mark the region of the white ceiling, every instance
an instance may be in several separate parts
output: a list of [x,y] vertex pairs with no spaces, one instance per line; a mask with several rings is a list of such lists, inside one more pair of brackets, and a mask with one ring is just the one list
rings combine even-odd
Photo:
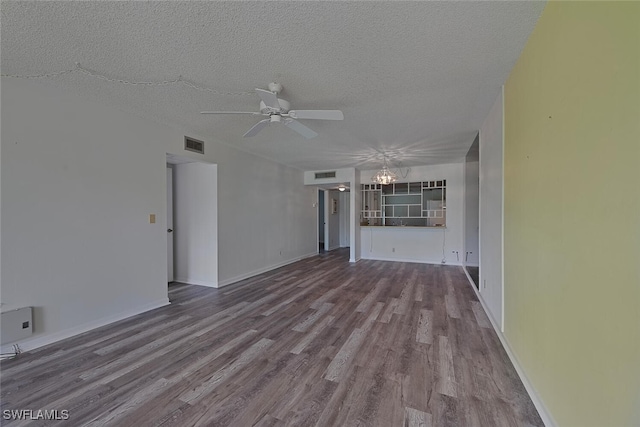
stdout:
[[[182,78],[220,92],[247,92],[242,95],[218,94],[178,85],[145,87],[111,83],[77,72],[50,78],[52,82],[88,97],[158,121],[173,123],[196,137],[217,141],[305,170],[353,167],[368,169],[378,168],[384,152],[393,165],[411,166],[460,161],[466,153],[545,5],[540,1],[471,2],[135,2],[37,2],[2,2],[1,65],[3,74],[39,74],[74,68],[74,63],[115,78],[142,81]],[[345,121],[300,120],[320,135],[308,141],[285,126],[270,126],[251,139],[241,136],[261,118],[257,116],[200,116],[202,110],[258,111],[258,97],[250,92],[256,87],[265,88],[273,80],[285,86],[280,97],[290,101],[293,109],[342,109]]]

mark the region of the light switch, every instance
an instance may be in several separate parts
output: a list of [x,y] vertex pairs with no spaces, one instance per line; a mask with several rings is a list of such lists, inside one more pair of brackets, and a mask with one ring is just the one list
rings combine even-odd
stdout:
[[149,221],[152,225],[153,224],[156,222],[156,215],[154,214],[150,214],[149,217]]

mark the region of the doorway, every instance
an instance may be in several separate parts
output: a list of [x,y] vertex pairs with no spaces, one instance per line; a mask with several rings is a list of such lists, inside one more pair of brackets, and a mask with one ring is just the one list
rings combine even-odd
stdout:
[[167,164],[166,171],[167,205],[166,207],[167,211],[167,275],[167,282],[171,284],[174,280],[174,250],[175,248],[173,230],[173,215],[174,209],[173,198],[173,165]]
[[345,184],[336,184],[322,188],[318,188],[317,193],[318,200],[317,205],[318,213],[317,232],[318,252],[321,253],[350,247],[350,194],[348,188]]
[[166,160],[167,178],[166,230],[167,236],[167,279],[169,283],[175,282],[214,287],[218,287],[218,218],[217,165],[198,161],[182,156],[167,154]]
[[479,135],[478,133],[465,158],[464,179],[464,223],[463,227],[464,231],[464,241],[465,255],[463,261],[463,265],[478,290],[479,289]]
[[325,190],[318,190],[318,245],[318,249],[320,253],[324,253],[326,249],[325,242],[326,227],[325,206]]

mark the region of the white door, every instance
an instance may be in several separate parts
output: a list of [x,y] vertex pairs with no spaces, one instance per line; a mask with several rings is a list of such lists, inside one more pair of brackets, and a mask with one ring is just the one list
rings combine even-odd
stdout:
[[167,186],[167,275],[168,273],[167,281],[168,283],[174,281],[174,249],[173,226],[173,196],[172,173],[172,168],[166,168]]

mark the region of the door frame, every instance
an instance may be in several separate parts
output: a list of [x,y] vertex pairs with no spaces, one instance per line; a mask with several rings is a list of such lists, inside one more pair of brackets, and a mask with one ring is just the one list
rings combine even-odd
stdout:
[[[316,193],[317,197],[316,228],[316,243],[318,254],[320,251],[319,247],[320,239],[320,225],[321,217],[320,212],[321,206],[323,209],[323,222],[324,220],[323,229],[323,250],[328,252],[329,246],[329,230],[328,223],[327,219],[329,214],[329,190],[323,188],[317,187]],[[320,201],[321,193],[323,202],[321,205]]]
[[[218,286],[219,269],[218,264],[219,246],[217,229],[219,218],[217,208],[218,199],[217,184],[217,164],[199,159],[194,159],[188,156],[166,152],[165,169],[172,169],[172,178],[171,183],[172,187],[173,205],[173,253],[174,274],[173,281],[183,283],[214,287]],[[178,169],[186,164],[195,164],[215,166],[215,179],[206,182],[214,189],[215,199],[215,259],[210,265],[212,270],[208,272],[208,276],[206,280],[194,278],[190,269],[190,263],[185,261],[189,256],[189,250],[181,250],[184,244],[188,245],[193,233],[188,230],[179,229],[185,215],[195,209],[193,199],[181,197],[188,193],[181,195],[183,184],[181,184],[181,174],[177,173]],[[165,216],[168,212],[167,206],[170,201],[166,196]],[[169,227],[165,227],[161,232],[166,233]],[[169,241],[167,237],[167,254],[169,250]],[[167,194],[168,185],[166,181],[165,193]],[[168,224],[167,217],[165,217],[164,225]],[[168,274],[169,266],[165,267]],[[168,264],[168,254],[166,258]]]
[[166,222],[167,228],[167,283],[170,283],[174,281],[174,267],[175,259],[174,255],[175,245],[175,241],[173,233],[174,224],[173,187],[173,169],[167,165],[166,170],[166,186],[167,184],[166,193],[167,198],[166,205],[166,211],[167,218]]

